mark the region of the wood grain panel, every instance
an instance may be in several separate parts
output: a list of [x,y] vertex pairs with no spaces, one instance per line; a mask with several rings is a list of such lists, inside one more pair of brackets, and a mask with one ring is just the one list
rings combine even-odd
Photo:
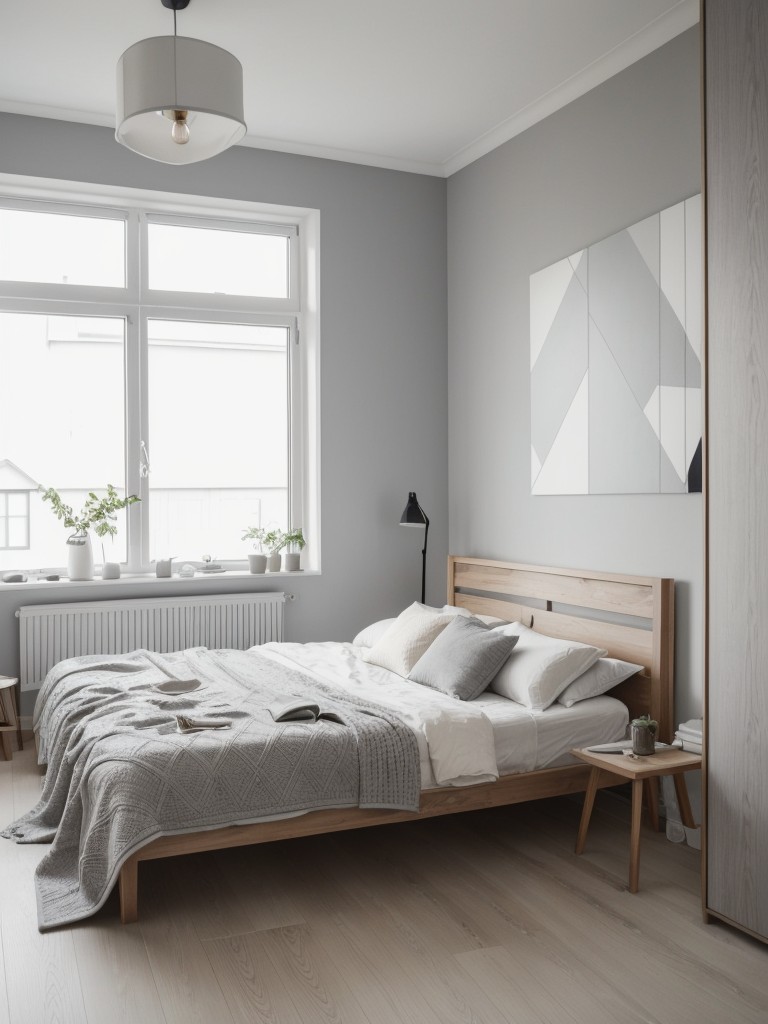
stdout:
[[530,608],[525,610],[524,623],[531,617],[534,629],[538,632],[549,636],[562,638],[597,646],[608,651],[609,656],[639,663],[647,667],[651,667],[653,655],[653,634],[648,630]]
[[758,0],[705,0],[705,100],[708,299],[707,381],[708,660],[707,665],[707,864],[705,902],[707,911],[768,941],[768,873],[765,860],[768,838],[768,693],[765,679],[768,662],[768,476],[765,465],[768,448],[768,132],[768,5]]
[[491,599],[470,594],[456,593],[453,602],[456,606],[464,608],[476,615],[485,615],[497,617],[509,621],[522,621],[524,613],[523,606],[515,602]]
[[605,610],[648,617],[653,614],[653,591],[651,586],[637,583],[582,576],[574,572],[568,575],[494,565],[457,562],[454,580],[455,587],[473,590],[480,590],[526,598],[534,598],[578,607]]

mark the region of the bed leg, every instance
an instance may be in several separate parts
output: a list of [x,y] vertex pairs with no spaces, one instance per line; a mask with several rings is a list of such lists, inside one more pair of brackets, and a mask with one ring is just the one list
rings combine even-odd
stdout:
[[131,856],[122,866],[119,877],[120,911],[121,923],[126,924],[136,922],[138,918],[138,860]]

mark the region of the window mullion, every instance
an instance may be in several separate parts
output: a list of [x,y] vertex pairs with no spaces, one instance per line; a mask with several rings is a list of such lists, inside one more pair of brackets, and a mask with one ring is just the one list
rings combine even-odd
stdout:
[[144,562],[142,549],[145,532],[144,521],[147,517],[146,494],[142,489],[146,482],[140,475],[140,449],[142,436],[142,369],[140,319],[137,308],[126,319],[125,372],[125,408],[126,412],[125,435],[126,494],[137,494],[143,501],[126,509],[128,532],[127,568],[131,572],[139,571]]

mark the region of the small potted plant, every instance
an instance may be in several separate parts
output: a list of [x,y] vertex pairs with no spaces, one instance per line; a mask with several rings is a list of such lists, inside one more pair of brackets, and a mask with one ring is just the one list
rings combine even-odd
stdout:
[[[50,502],[54,514],[64,522],[64,526],[74,531],[67,540],[68,552],[68,575],[70,580],[92,580],[94,573],[91,540],[88,530],[92,528],[101,539],[107,536],[115,537],[117,533],[116,512],[141,500],[134,494],[121,499],[113,485],[108,484],[106,496],[99,498],[94,491],[90,492],[80,513],[76,516],[71,506],[65,504],[56,490],[50,487],[42,493],[42,500]],[[119,563],[110,563],[103,560],[102,579],[119,578],[120,568]]]
[[652,719],[646,714],[631,721],[632,750],[635,755],[646,756],[655,754],[655,742],[658,729],[658,722]]
[[278,528],[274,528],[264,533],[263,544],[268,551],[267,566],[266,564],[267,571],[272,572],[280,571],[281,565],[280,553],[284,545],[284,533]]
[[267,556],[263,551],[267,532],[264,527],[252,527],[246,529],[242,537],[243,540],[251,540],[253,543],[254,553],[248,555],[249,569],[250,573],[255,574],[262,574],[266,571],[267,563]]
[[303,534],[302,528],[294,528],[283,535],[283,540],[282,547],[287,550],[283,557],[283,567],[285,571],[298,571],[300,568],[300,553],[306,544]]

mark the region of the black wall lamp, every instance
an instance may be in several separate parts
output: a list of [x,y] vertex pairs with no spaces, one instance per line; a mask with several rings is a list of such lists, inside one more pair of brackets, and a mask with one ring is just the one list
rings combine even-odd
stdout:
[[425,604],[426,555],[427,549],[427,538],[429,526],[429,519],[419,504],[415,492],[409,492],[408,500],[400,520],[400,525],[415,527],[425,526],[424,545],[422,552],[422,579],[421,602]]

